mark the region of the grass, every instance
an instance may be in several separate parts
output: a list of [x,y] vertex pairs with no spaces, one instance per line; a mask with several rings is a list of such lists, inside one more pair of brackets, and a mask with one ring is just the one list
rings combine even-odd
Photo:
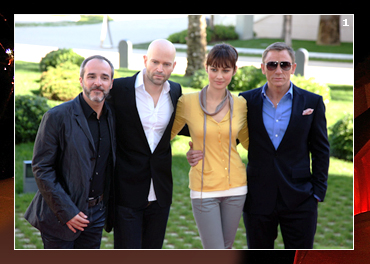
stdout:
[[[317,232],[315,239],[314,247],[318,249],[351,249],[353,238],[353,202],[352,197],[353,183],[353,163],[331,158],[331,163],[329,173],[328,190],[325,202],[319,204],[319,214]],[[173,173],[174,189],[173,202],[168,223],[164,247],[168,249],[182,249],[186,248],[197,249],[201,249],[202,247],[197,228],[192,214],[191,203],[189,195],[188,182],[188,172],[190,168],[187,162],[185,154],[188,149],[188,138],[179,136],[177,140],[173,143]],[[31,201],[34,194],[22,194],[22,164],[23,160],[32,158],[32,153],[33,143],[16,144],[16,173],[15,179],[16,183],[15,206],[15,227],[17,231],[17,235],[22,235],[22,237],[16,237],[16,248],[26,248],[32,245],[38,248],[42,248],[42,243],[40,239],[38,231],[30,226],[23,218],[23,214]],[[245,229],[241,219],[233,248],[240,249],[247,248],[245,234]],[[103,237],[102,248],[113,248],[113,233],[108,234],[104,230]],[[283,249],[283,243],[280,234],[274,246],[279,249]],[[247,162],[247,152],[241,148],[238,147],[244,162]]]
[[[353,163],[331,157],[330,163],[327,195],[324,202],[319,204],[319,215],[314,247],[318,249],[353,249]],[[189,138],[178,136],[172,143],[173,149],[173,164],[172,168],[174,185],[173,200],[164,245],[164,249],[201,249],[202,247],[192,212],[188,184],[188,172],[190,168],[185,155],[188,149]],[[15,248],[43,248],[40,233],[24,220],[23,215],[34,195],[35,194],[23,194],[23,160],[32,160],[33,142],[15,145]],[[327,107],[327,117],[329,127],[348,112],[353,113],[353,86],[330,85],[332,98]],[[37,94],[39,86],[38,81],[41,74],[38,69],[38,63],[32,63],[16,61],[15,71],[16,79],[15,95],[30,94]],[[234,244],[234,248],[239,249],[247,248],[244,224],[241,218]],[[170,79],[182,85],[184,94],[195,90],[189,87],[190,78],[173,74]],[[104,230],[101,248],[113,249],[113,233],[108,234]],[[118,69],[115,73],[117,77],[131,76],[136,72],[124,69]],[[247,152],[241,147],[237,148],[244,162],[247,163]],[[283,242],[280,233],[274,246],[278,249],[283,249]],[[59,104],[60,102],[48,102],[52,105]]]

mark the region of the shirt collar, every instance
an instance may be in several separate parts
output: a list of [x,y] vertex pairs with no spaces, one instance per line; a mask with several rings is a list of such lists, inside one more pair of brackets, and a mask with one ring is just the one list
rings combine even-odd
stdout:
[[[143,82],[144,75],[146,71],[146,68],[145,68],[141,71],[140,71],[136,78],[135,85],[135,89],[141,88],[145,90],[144,81]],[[168,81],[166,81],[163,86],[163,91],[164,93],[168,93],[170,90],[170,86]]]
[[[290,87],[286,94],[283,96],[289,95],[290,93],[290,98],[293,99],[293,84],[294,83],[290,82]],[[262,87],[262,91],[261,93],[264,98],[266,95],[266,89],[268,88],[268,84],[266,81],[266,84]]]
[[[85,100],[83,96],[83,93],[80,93],[79,97],[80,97],[81,106],[84,114],[86,118],[87,119],[95,112]],[[104,102],[103,108],[102,110],[102,114],[105,115],[107,114],[108,110]]]

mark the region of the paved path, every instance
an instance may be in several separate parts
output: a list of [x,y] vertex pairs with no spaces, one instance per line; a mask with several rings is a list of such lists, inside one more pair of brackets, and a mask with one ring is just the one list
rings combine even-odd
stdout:
[[[114,48],[110,49],[104,48],[100,48],[100,37],[102,25],[100,24],[73,26],[45,27],[15,27],[15,59],[18,60],[37,62],[49,52],[61,48],[73,48],[78,53],[85,57],[96,54],[101,54],[111,60],[114,66],[118,68],[119,64],[118,44],[121,39],[129,39],[134,44],[148,42],[158,38],[166,38],[171,34],[187,28],[188,20],[186,15],[132,15],[121,17],[121,20],[110,22],[110,29],[112,36]],[[338,84],[353,84],[353,63],[341,63],[319,62],[309,61],[306,77],[315,77],[318,82]],[[144,67],[142,56],[145,54],[146,50],[134,50],[131,58],[129,67],[130,69],[139,70]],[[184,74],[187,64],[186,53],[178,51],[176,59],[177,63],[174,73]],[[260,67],[260,58],[256,57],[240,57],[238,63],[238,67],[249,65]],[[107,37],[104,44],[109,45],[109,38]]]

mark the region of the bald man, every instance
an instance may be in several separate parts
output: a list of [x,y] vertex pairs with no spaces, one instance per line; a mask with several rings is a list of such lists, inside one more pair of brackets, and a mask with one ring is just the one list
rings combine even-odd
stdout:
[[158,249],[162,248],[172,197],[171,149],[170,142],[171,129],[173,124],[177,102],[182,93],[180,85],[168,80],[176,64],[175,60],[176,50],[172,43],[163,39],[152,41],[148,49],[147,54],[143,56],[145,68],[131,77],[115,79],[113,85],[109,102],[115,111],[116,118],[117,152],[117,159],[114,182],[114,203],[111,207],[110,214],[111,224],[114,228],[114,248],[139,249]]

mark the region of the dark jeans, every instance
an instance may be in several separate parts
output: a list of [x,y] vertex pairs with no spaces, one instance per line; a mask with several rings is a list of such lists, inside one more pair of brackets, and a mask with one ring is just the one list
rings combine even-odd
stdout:
[[155,200],[143,209],[136,209],[120,206],[116,206],[114,232],[114,249],[162,249],[168,219],[170,210],[170,206],[161,208]]
[[102,203],[101,203],[88,209],[87,215],[90,222],[88,225],[76,240],[72,241],[67,241],[63,240],[41,232],[41,234],[45,249],[99,249],[100,247],[102,235],[105,219],[105,208],[102,208]]
[[293,210],[289,210],[283,201],[280,195],[278,195],[277,204],[274,211],[269,215],[262,215],[252,214],[248,212],[243,212],[244,223],[246,228],[248,248],[251,249],[274,249],[274,242],[278,234],[278,225],[280,225],[281,232],[284,243],[285,249],[313,249],[314,237],[316,231],[317,221],[317,200],[313,195],[306,199],[303,203]]

